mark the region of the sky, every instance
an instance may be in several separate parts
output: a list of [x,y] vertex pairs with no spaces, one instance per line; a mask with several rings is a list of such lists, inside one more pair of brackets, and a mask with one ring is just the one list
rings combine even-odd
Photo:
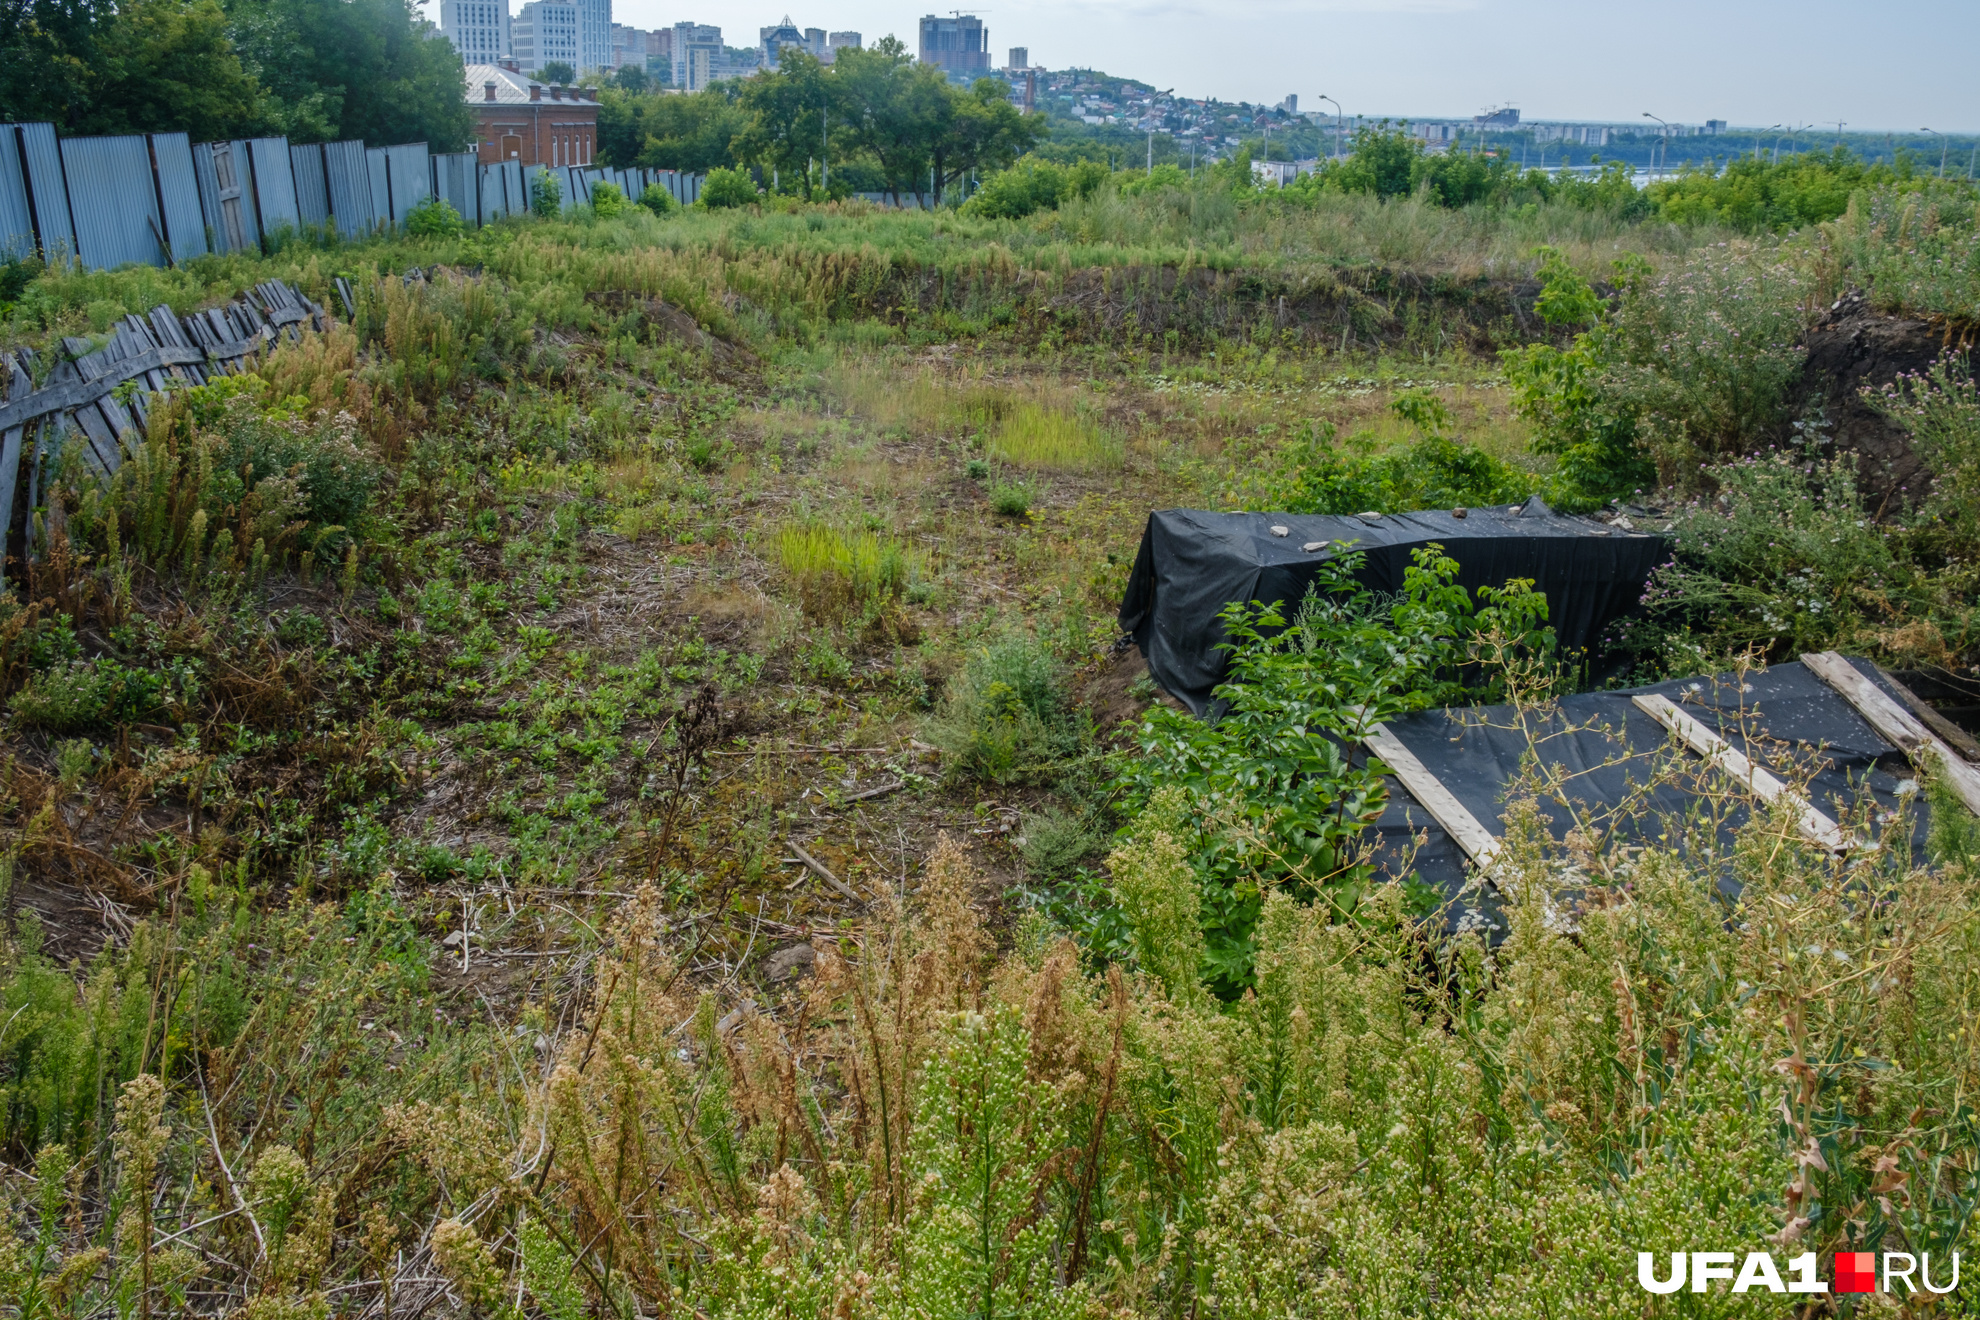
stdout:
[[[1526,119],[1637,120],[1645,111],[1682,124],[1720,118],[1745,127],[1845,122],[1852,131],[1980,130],[1980,0],[1646,0],[1625,5],[1603,0],[995,0],[979,13],[989,30],[994,64],[1004,64],[1010,46],[1026,46],[1033,65],[1090,67],[1176,89],[1177,95],[1272,103],[1295,92],[1301,109],[1322,108],[1321,95],[1333,96],[1349,115],[1465,118],[1491,106],[1515,105]],[[720,24],[730,45],[754,44],[758,27],[781,20],[786,3],[797,26],[861,31],[868,43],[891,32],[913,47],[921,9],[886,0],[614,0],[614,21],[647,28],[685,20]]]

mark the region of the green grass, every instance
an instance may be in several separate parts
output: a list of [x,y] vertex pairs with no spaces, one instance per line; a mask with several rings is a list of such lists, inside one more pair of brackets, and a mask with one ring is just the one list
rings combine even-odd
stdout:
[[1016,408],[993,431],[985,449],[992,458],[1023,468],[1044,470],[1090,472],[1120,467],[1124,451],[1119,439],[1077,413],[1026,404]]
[[807,610],[820,617],[834,618],[855,610],[883,606],[903,594],[908,584],[914,557],[899,541],[865,531],[846,531],[817,523],[781,528],[771,542],[777,562],[792,581]]

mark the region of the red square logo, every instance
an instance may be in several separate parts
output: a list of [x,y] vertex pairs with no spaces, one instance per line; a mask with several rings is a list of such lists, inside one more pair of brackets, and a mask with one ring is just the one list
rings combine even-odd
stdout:
[[1874,1252],[1840,1252],[1835,1254],[1834,1277],[1834,1291],[1838,1293],[1874,1293],[1876,1272]]

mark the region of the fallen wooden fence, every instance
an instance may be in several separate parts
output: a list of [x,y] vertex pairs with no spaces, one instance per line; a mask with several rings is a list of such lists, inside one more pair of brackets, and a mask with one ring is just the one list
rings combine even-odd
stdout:
[[[83,461],[101,476],[113,475],[121,465],[125,432],[142,433],[148,414],[148,395],[169,390],[173,383],[196,384],[243,369],[263,348],[281,338],[298,338],[304,327],[322,329],[324,309],[287,283],[269,282],[253,287],[240,301],[180,318],[163,305],[143,317],[125,316],[101,348],[82,338],[64,339],[64,356],[36,387],[37,357],[30,348],[0,355],[0,371],[7,379],[7,398],[0,406],[0,532],[11,546],[19,488],[27,486],[22,512],[24,557],[32,553],[33,511],[40,502],[44,466],[73,439],[81,439]],[[25,474],[20,469],[31,435],[33,443]]]

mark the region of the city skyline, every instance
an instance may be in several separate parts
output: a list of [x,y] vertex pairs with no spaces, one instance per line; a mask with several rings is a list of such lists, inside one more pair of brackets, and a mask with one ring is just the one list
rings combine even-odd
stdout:
[[[1876,10],[1875,18],[1838,0],[1758,0],[1710,5],[1701,0],[1670,0],[1654,8],[1597,9],[1558,0],[1245,0],[1210,7],[1195,0],[1078,0],[1050,5],[1010,0],[980,10],[998,64],[1009,46],[1027,46],[1034,65],[1051,68],[1091,67],[1191,97],[1269,104],[1295,93],[1307,107],[1333,97],[1350,117],[1466,118],[1494,105],[1518,105],[1529,118],[1619,123],[1649,111],[1675,123],[1722,119],[1744,127],[1845,124],[1850,131],[1973,131],[1980,126],[1980,105],[1966,61],[1980,35],[1980,6],[1953,0],[1914,0]],[[613,0],[613,21],[649,29],[687,20],[733,29],[741,39],[778,20],[789,3],[697,5],[693,0]],[[834,0],[791,16],[801,25],[861,30],[869,44],[890,33],[915,49],[919,23],[928,8],[865,0]],[[440,5],[433,0],[424,11],[438,22]]]

